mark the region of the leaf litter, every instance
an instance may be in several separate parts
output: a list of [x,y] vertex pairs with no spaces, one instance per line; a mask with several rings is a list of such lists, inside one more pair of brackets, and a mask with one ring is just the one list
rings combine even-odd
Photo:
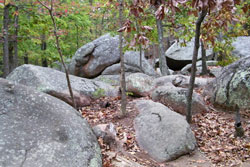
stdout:
[[[242,138],[234,138],[234,115],[229,113],[210,110],[209,112],[196,114],[193,118],[193,122],[191,126],[196,138],[199,149],[203,153],[204,153],[214,166],[222,167],[226,166],[231,167],[240,167],[245,162],[250,162],[250,111],[241,111],[243,127],[245,131],[245,136]],[[114,161],[125,161],[121,157],[128,159],[137,164],[132,166],[152,167],[167,166],[166,164],[158,163],[149,157],[146,152],[140,149],[135,138],[135,131],[133,127],[133,121],[138,113],[135,109],[132,101],[139,98],[128,97],[127,102],[127,116],[121,119],[117,116],[120,114],[120,97],[102,97],[92,102],[90,106],[82,108],[82,115],[89,123],[92,127],[99,124],[107,124],[112,122],[115,126],[117,134],[117,138],[118,146],[112,148],[109,144],[105,143],[101,137],[98,138],[102,153],[103,163],[103,167],[112,167]],[[142,99],[151,99],[148,97],[143,97]],[[198,160],[202,162],[206,160]]]

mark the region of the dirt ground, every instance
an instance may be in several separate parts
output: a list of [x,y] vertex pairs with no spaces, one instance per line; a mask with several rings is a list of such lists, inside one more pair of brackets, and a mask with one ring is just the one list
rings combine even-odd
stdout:
[[98,139],[102,150],[103,162],[104,167],[169,167],[218,167],[250,167],[250,111],[241,111],[243,127],[245,131],[245,136],[242,138],[234,138],[234,113],[219,111],[210,106],[210,111],[206,113],[199,113],[193,116],[193,120],[191,127],[195,135],[197,141],[198,147],[193,153],[181,157],[171,162],[159,163],[150,158],[146,152],[140,149],[135,139],[135,132],[133,126],[133,121],[139,112],[134,109],[133,99],[151,99],[148,97],[138,98],[128,97],[127,113],[128,112],[127,116],[123,118],[119,118],[120,108],[120,97],[114,98],[103,97],[92,102],[91,106],[85,107],[82,110],[82,115],[87,119],[91,126],[94,126],[100,124],[107,124],[112,122],[115,126],[117,134],[116,142],[118,143],[115,147],[106,142],[101,138]]

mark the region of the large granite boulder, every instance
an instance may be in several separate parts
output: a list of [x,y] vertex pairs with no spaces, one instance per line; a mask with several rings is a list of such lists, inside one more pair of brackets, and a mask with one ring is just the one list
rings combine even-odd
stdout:
[[140,147],[147,151],[150,156],[158,162],[162,162],[172,160],[177,158],[194,150],[196,146],[196,141],[191,129],[189,125],[183,116],[177,113],[172,111],[167,107],[159,103],[154,102],[150,100],[140,100],[135,102],[136,109],[139,111],[139,115],[135,118],[134,123],[135,131],[136,135],[136,139]]
[[[56,97],[62,100],[65,99],[65,96],[69,96],[67,83],[65,73],[49,68],[31,65],[22,65],[17,68],[11,73],[7,77],[7,79],[33,88]],[[105,96],[118,96],[118,87],[117,89],[110,85],[106,83],[78,77],[70,75],[71,86],[74,92],[75,92],[75,96],[79,97],[80,99],[84,99],[88,97],[93,98],[97,98],[98,94]],[[84,106],[80,100],[78,105],[79,107]]]
[[[154,101],[158,101],[165,105],[170,107],[175,111],[184,115],[186,115],[186,108],[187,100],[186,98],[188,90],[189,89],[177,87],[169,85],[170,86],[163,86],[156,88],[153,92],[151,96]],[[203,100],[203,99],[198,93],[194,92],[193,91],[192,104],[192,112],[195,113],[200,113],[208,110]]]
[[219,76],[212,82],[211,87],[207,89],[208,95],[209,93],[212,98],[212,102],[216,105],[225,108],[233,109],[231,108],[236,106],[237,104],[239,108],[245,108],[249,109],[250,107],[250,56],[241,59],[235,62],[234,63],[223,68]]
[[239,36],[241,37],[237,37],[235,41],[232,44],[232,45],[234,48],[234,50],[232,52],[233,55],[240,58],[246,57],[250,56],[250,36]]
[[153,86],[153,78],[145,74],[141,73],[136,73],[129,75],[126,79],[126,84],[127,92],[131,92],[133,96],[142,97],[142,96],[146,96],[150,95],[154,87]]
[[38,91],[34,90],[23,85],[15,84],[4,79],[0,79],[0,151],[0,167],[15,167],[19,166],[24,167],[81,167],[101,167],[102,165],[101,152],[96,138],[86,120],[79,115],[76,110],[67,104],[53,97]]
[[[156,76],[158,75],[154,69],[150,64],[147,59],[146,60],[143,53],[142,58],[142,69],[140,69],[140,56],[139,52],[133,51],[126,51],[124,55],[125,71],[126,72],[137,72],[144,73],[151,76]],[[120,63],[116,64],[115,64],[105,69],[102,74],[105,75],[110,75],[119,74],[120,72]]]
[[79,76],[87,78],[93,78],[97,76],[107,67],[113,64],[118,63],[120,59],[119,54],[119,37],[117,36],[113,37],[109,34],[107,34],[79,48],[73,57],[70,64],[69,65],[69,69],[70,73]]
[[[165,53],[167,61],[167,64],[169,68],[175,71],[177,70],[181,70],[182,68],[188,64],[192,63],[193,52],[194,46],[194,39],[189,42],[187,42],[185,47],[181,47],[180,43],[175,42]],[[206,55],[208,56],[212,55],[212,49],[208,49],[207,51],[206,49]],[[202,59],[201,58],[201,48],[200,46],[198,53],[198,60]]]

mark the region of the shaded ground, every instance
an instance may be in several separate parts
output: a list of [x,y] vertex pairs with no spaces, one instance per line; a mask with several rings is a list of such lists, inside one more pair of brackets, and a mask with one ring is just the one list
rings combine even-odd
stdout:
[[[111,146],[104,142],[102,138],[98,139],[102,149],[103,159],[103,166],[106,167],[117,166],[121,167],[125,166],[138,167],[142,166],[143,167],[179,167],[183,166],[190,167],[200,167],[221,166],[250,167],[250,111],[241,111],[244,120],[242,121],[245,132],[245,138],[234,138],[234,115],[230,113],[220,112],[210,107],[210,111],[206,113],[199,113],[193,117],[192,129],[196,137],[199,149],[190,155],[183,156],[174,161],[160,164],[151,159],[143,150],[140,150],[135,140],[135,134],[133,126],[133,121],[138,113],[134,108],[133,102],[134,98],[129,97],[127,109],[128,113],[127,117],[120,119],[117,116],[120,110],[120,98],[109,98],[105,97],[95,101],[89,106],[82,109],[82,115],[87,119],[91,126],[99,124],[108,123],[112,122],[116,126],[118,146]],[[148,97],[140,99],[149,99]]]

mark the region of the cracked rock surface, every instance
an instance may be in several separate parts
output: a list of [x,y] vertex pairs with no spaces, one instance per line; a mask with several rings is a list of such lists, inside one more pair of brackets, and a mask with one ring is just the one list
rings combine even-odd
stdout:
[[12,82],[4,79],[0,79],[0,151],[0,166],[3,167],[54,167],[101,167],[102,165],[101,154],[99,146],[96,138],[86,120],[81,117],[77,112],[77,111],[67,104],[53,97],[26,87],[22,85],[15,84]]
[[[49,68],[32,65],[28,65],[26,64],[21,66],[20,66],[8,75],[7,79],[16,83],[22,84],[34,88],[39,91],[50,94],[49,93],[52,91],[60,93],[64,93],[66,90],[68,93],[68,88],[65,73]],[[116,96],[118,93],[118,89],[117,89],[109,84],[100,81],[96,81],[84,78],[82,78],[70,75],[71,86],[74,92],[78,93],[78,94],[83,96],[85,95],[94,98],[95,94],[98,90],[102,90],[103,95],[110,96]]]
[[[186,100],[186,96],[188,92],[188,90],[187,88],[183,88],[177,87],[171,85],[167,85],[165,86],[161,86],[157,88],[152,92],[151,96],[154,101],[158,101],[167,106],[171,107],[174,111],[184,115],[186,114],[186,104],[187,104]],[[195,113],[200,113],[208,110],[203,99],[198,93],[194,92],[193,91],[192,100],[192,112]]]
[[136,109],[139,111],[139,114],[134,121],[134,125],[136,134],[136,139],[140,147],[147,151],[150,156],[154,159],[159,162],[169,161],[177,158],[194,150],[196,146],[196,141],[191,129],[189,125],[183,116],[171,110],[167,107],[160,103],[154,102],[150,100],[139,100],[135,102]]
[[218,77],[212,82],[212,86],[210,87],[211,91],[210,90],[212,99],[212,101],[215,105],[226,108],[231,108],[237,105],[241,108],[248,109],[250,108],[250,57],[245,57],[223,68],[223,69]]
[[92,78],[96,77],[107,67],[113,64],[118,63],[120,59],[119,54],[119,36],[112,37],[110,34],[106,34],[87,44],[78,49],[77,51],[73,57],[69,65],[69,69],[70,73],[79,76],[87,78]]

